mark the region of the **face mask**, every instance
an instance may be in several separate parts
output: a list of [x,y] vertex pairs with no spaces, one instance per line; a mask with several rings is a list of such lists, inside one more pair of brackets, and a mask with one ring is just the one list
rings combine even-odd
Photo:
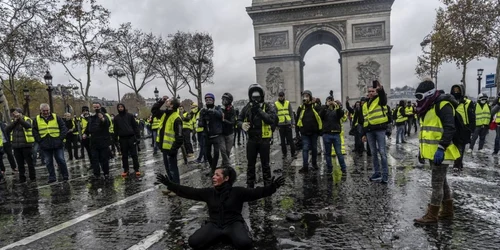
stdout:
[[455,92],[451,93],[452,95],[456,100],[460,100],[462,98],[462,94],[460,93]]
[[478,101],[482,104],[485,104],[486,102],[486,100],[482,99]]
[[260,103],[262,99],[260,96],[252,96],[252,101],[256,103]]

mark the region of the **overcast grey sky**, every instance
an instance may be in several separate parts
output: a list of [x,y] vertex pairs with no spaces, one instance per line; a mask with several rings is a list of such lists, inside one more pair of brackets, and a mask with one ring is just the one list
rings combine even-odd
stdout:
[[[253,58],[255,54],[253,28],[251,20],[244,8],[251,5],[251,0],[135,0],[107,0],[99,2],[111,11],[111,26],[115,27],[124,22],[131,22],[133,26],[142,30],[164,36],[174,33],[178,30],[187,31],[201,31],[210,33],[214,39],[215,53],[214,60],[215,68],[214,85],[205,85],[203,93],[210,92],[215,93],[218,104],[223,92],[231,92],[236,99],[246,98],[247,86],[256,81],[255,64]],[[392,87],[408,85],[415,86],[419,83],[414,72],[417,57],[421,50],[419,44],[425,35],[431,31],[435,16],[435,10],[440,4],[438,0],[396,0],[393,6],[391,21],[391,42],[394,47],[392,51],[391,66]],[[334,93],[340,93],[340,67],[338,63],[339,54],[334,48],[327,45],[316,45],[305,55],[305,88],[309,89],[323,99],[327,94],[326,88],[331,88],[329,83],[334,82]],[[117,99],[116,82],[108,77],[105,71],[96,68],[92,76],[91,95],[113,99]],[[485,74],[494,73],[496,64],[495,60],[484,59],[468,64],[467,91],[471,96],[476,96],[477,90],[476,69],[485,68]],[[460,82],[462,72],[453,64],[448,64],[443,66],[438,80],[440,87],[448,92],[452,84]],[[170,95],[163,81],[158,79],[147,85],[140,93],[146,97],[153,97],[153,88],[158,87],[161,95],[165,94]],[[53,65],[51,69],[55,83],[68,84],[69,78],[60,65]],[[75,69],[75,73],[83,79],[85,74],[83,70]],[[183,89],[180,93],[182,99],[189,96],[187,89]],[[132,91],[121,85],[120,89],[121,95]]]

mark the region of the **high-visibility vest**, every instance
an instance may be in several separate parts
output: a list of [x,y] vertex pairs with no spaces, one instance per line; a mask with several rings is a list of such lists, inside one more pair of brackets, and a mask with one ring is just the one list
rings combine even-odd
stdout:
[[363,104],[362,110],[364,118],[364,122],[363,127],[367,127],[370,125],[377,125],[385,123],[389,122],[388,121],[388,117],[386,113],[385,112],[383,107],[379,105],[379,97],[377,97],[372,101],[370,106],[368,106],[368,101]]
[[60,132],[56,114],[52,113],[52,115],[53,119],[46,122],[39,114],[36,119],[37,119],[38,130],[41,138],[43,138],[49,135],[54,138],[58,138],[60,136]]
[[[34,137],[32,133],[32,128],[26,129],[23,127],[25,138],[27,143],[31,143],[35,141]],[[31,124],[32,124],[32,120],[28,117],[25,116],[23,117],[25,121],[30,123]],[[13,137],[12,132],[10,136],[10,140],[11,142],[13,141]],[[1,141],[1,137],[0,139]]]
[[150,127],[154,130],[156,130],[160,128],[160,119],[159,119],[155,117],[153,119],[152,127]]
[[84,132],[88,124],[88,122],[86,118],[80,118],[81,126],[81,130],[83,134],[83,130]]
[[409,106],[411,107],[406,107],[405,110],[405,114],[408,115],[413,115],[413,107]]
[[[260,137],[264,139],[267,138],[271,138],[272,136],[272,132],[271,125],[267,124],[263,121],[262,120],[261,130],[262,136]],[[262,109],[265,113],[265,104],[263,104]],[[244,121],[246,122],[248,121],[246,117]]]
[[[192,119],[188,121],[184,121],[184,119],[182,120],[183,128],[184,129],[192,129]],[[188,114],[186,111],[182,116],[184,117],[182,118],[186,118]]]
[[105,114],[109,121],[110,122],[109,133],[112,134],[114,133],[114,127],[113,120],[109,114],[107,113]]
[[286,99],[283,105],[280,101],[276,101],[275,104],[275,105],[277,109],[277,114],[279,119],[279,123],[283,123],[286,122],[291,121],[291,119],[289,111],[289,101],[287,100]]
[[192,120],[193,124],[193,125],[196,129],[196,132],[203,132],[205,128],[198,126],[198,120],[200,115],[200,111],[197,111],[195,115]]
[[[348,118],[346,112],[343,117],[341,119],[341,131],[340,135],[341,143],[341,152],[344,156],[346,153],[346,151],[344,139],[344,122],[346,122]],[[332,156],[336,156],[336,152],[335,151],[334,146],[332,143],[332,147],[331,154]]]
[[461,103],[457,106],[456,111],[457,112],[461,115],[464,123],[464,125],[468,125],[470,123],[467,110],[468,110],[470,103],[471,105],[471,100],[467,99],[465,99],[465,103]]
[[1,132],[2,134],[0,136],[1,136],[0,139],[0,147],[3,147],[3,137],[7,136],[4,134],[3,133],[4,132],[0,130],[0,134]]
[[[400,106],[397,110],[397,116],[396,123],[398,123],[403,122],[408,120],[408,117],[407,116],[403,116],[401,113],[402,106],[401,108]],[[405,109],[405,113],[407,110],[408,109]]]
[[[436,104],[434,104],[432,108],[428,111],[425,116],[421,121],[421,130],[419,135],[420,147],[420,153],[422,158],[432,160],[434,159],[434,156],[437,150],[442,137],[444,131],[441,120],[436,113]],[[446,149],[444,159],[447,160],[454,160],[460,157],[460,153],[457,147],[452,142]],[[447,104],[451,105],[451,103],[447,101],[441,101],[439,105],[441,110]],[[453,110],[453,115],[455,114],[455,110]]]
[[[297,124],[298,128],[303,127],[302,121],[305,111],[305,106],[301,105],[301,112],[299,116],[299,118]],[[318,124],[319,130],[322,130],[322,121],[318,114],[314,108],[315,107],[311,107],[311,108],[313,112],[315,117]]]
[[76,135],[80,134],[79,133],[78,129],[77,124],[76,124],[74,119],[72,119],[73,130],[73,134]]
[[[175,142],[175,138],[174,123],[177,118],[180,118],[178,111],[171,113],[166,122],[164,120],[167,114],[163,114],[163,115],[160,122],[160,128],[157,130],[160,131],[164,126],[164,133],[163,138],[162,149],[166,149],[167,150],[171,149],[174,142]],[[158,135],[156,139],[158,143],[161,135]]]
[[490,108],[488,104],[484,104],[482,108],[479,103],[476,103],[476,112],[475,110],[476,118],[476,126],[478,126],[489,125],[490,121],[490,116],[491,118],[490,112]]

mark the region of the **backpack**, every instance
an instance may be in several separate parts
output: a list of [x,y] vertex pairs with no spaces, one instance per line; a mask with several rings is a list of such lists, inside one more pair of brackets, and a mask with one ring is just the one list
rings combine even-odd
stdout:
[[[450,104],[452,105],[454,113],[455,128],[456,130],[453,137],[452,141],[456,146],[461,145],[465,145],[469,143],[470,143],[470,136],[472,131],[471,130],[465,123],[461,115],[456,110],[457,106],[458,108],[459,103],[455,101],[455,102],[451,101]],[[440,107],[440,103],[438,103],[436,107],[436,113],[439,112]],[[467,110],[464,111],[467,112]]]

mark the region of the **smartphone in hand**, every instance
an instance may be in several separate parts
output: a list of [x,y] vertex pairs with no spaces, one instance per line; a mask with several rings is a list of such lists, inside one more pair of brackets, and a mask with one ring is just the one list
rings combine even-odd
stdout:
[[377,88],[379,84],[378,80],[374,80],[372,83],[372,87],[375,88]]

